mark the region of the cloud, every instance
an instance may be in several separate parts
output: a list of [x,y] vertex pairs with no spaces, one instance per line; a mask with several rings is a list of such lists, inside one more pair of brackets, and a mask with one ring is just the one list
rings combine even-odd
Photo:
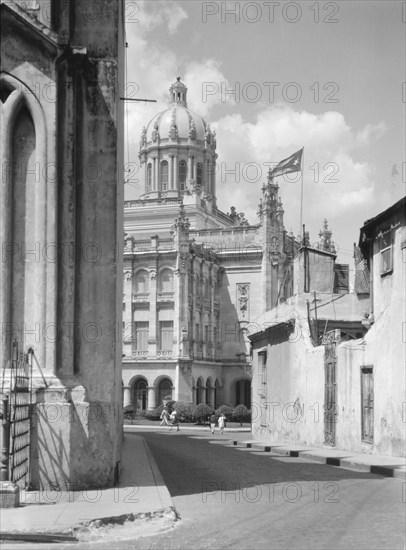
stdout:
[[361,146],[368,145],[372,142],[371,141],[380,139],[386,132],[387,130],[386,124],[383,122],[373,125],[368,123],[362,130],[357,133],[356,138],[356,143]]
[[[207,59],[200,62],[192,62],[187,65],[187,69],[184,78],[185,82],[190,84],[188,92],[188,104],[192,110],[197,111],[201,116],[206,117],[212,111],[213,107],[225,102],[225,98],[224,89],[231,87],[221,68],[222,63],[215,59]],[[228,101],[229,104],[234,105],[234,101]]]
[[[370,123],[359,129],[354,129],[342,113],[333,110],[318,114],[303,110],[295,110],[294,106],[285,104],[257,105],[258,111],[254,119],[244,119],[246,109],[223,91],[231,88],[221,62],[214,57],[195,59],[188,58],[188,51],[182,48],[182,59],[158,39],[164,26],[172,33],[176,33],[187,18],[187,14],[181,5],[170,2],[163,10],[161,2],[159,9],[151,2],[142,2],[139,17],[140,25],[127,25],[127,40],[130,44],[128,60],[128,82],[134,84],[133,97],[155,99],[156,103],[126,103],[129,147],[125,160],[138,164],[138,151],[141,129],[159,112],[167,108],[169,97],[169,85],[175,81],[179,65],[183,67],[182,79],[188,87],[188,105],[216,129],[218,149],[217,184],[218,207],[226,212],[234,205],[238,212],[244,211],[250,223],[257,223],[257,207],[270,164],[279,162],[304,146],[304,164],[303,177],[304,187],[303,220],[311,234],[311,239],[315,240],[326,216],[331,228],[346,245],[357,239],[358,231],[364,220],[363,211],[380,211],[380,200],[385,192],[382,186],[377,186],[374,166],[364,161],[368,156],[363,148],[372,147],[388,131],[384,122]],[[295,181],[282,177],[277,179],[285,211],[285,227],[297,234],[300,228],[301,174]],[[126,187],[126,199],[134,198],[142,192],[142,177],[137,181],[131,181]],[[230,114],[224,115],[226,105]],[[136,61],[132,62],[131,53]]]
[[[355,152],[359,147],[369,144],[380,137],[385,130],[385,124],[368,125],[357,132],[352,129],[341,113],[333,111],[317,114],[304,111],[296,111],[290,107],[275,105],[265,109],[258,114],[254,122],[245,121],[241,114],[228,115],[216,121],[218,150],[217,191],[219,209],[227,211],[232,204],[239,211],[243,210],[250,223],[257,223],[257,207],[261,194],[261,187],[266,180],[269,167],[289,156],[304,146],[303,179],[304,185],[303,220],[311,234],[311,239],[315,241],[325,216],[344,240],[356,240],[359,228],[363,221],[358,218],[360,210],[373,204],[376,200],[374,167],[366,162],[360,162]],[[297,234],[300,228],[301,173],[276,178],[285,211],[285,227]]]
[[164,26],[168,29],[170,34],[175,34],[182,22],[188,18],[188,14],[179,4],[172,1],[162,2],[149,2],[141,0],[137,2],[139,10],[137,16],[139,20],[139,24],[142,29],[147,32],[155,29],[159,27]]

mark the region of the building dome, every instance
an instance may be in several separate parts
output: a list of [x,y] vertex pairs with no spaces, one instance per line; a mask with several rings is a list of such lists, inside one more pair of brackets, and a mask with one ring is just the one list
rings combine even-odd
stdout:
[[216,135],[211,132],[210,126],[201,116],[187,108],[187,88],[178,76],[177,81],[171,85],[169,90],[170,94],[170,103],[169,108],[155,115],[143,131],[141,138],[141,149],[150,146],[152,146],[158,142],[162,145],[164,141],[173,142],[185,141],[198,142],[204,142],[206,138],[208,144],[216,143],[212,138]]
[[155,143],[158,139],[162,142],[164,140],[177,140],[175,139],[186,140],[193,139],[197,141],[204,141],[206,132],[209,128],[203,118],[186,107],[181,105],[175,105],[157,114],[148,124],[146,128],[146,140],[147,144]]
[[202,117],[189,109],[187,105],[187,87],[178,76],[176,80],[169,88],[170,96],[170,102],[168,108],[154,116],[142,131],[139,156],[144,174],[145,199],[177,196],[197,190],[204,191],[207,197],[215,202],[216,135]]

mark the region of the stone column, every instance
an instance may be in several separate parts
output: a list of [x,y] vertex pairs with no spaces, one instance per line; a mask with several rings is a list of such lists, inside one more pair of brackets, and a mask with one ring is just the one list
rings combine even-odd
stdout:
[[196,158],[194,157],[192,157],[192,164],[193,180],[197,181],[196,180]]
[[169,155],[168,170],[169,174],[168,175],[168,189],[173,189],[173,155]]
[[215,300],[215,288],[217,275],[215,271],[213,263],[211,263],[210,268],[210,304],[209,333],[209,337],[211,344],[209,348],[213,361],[215,354],[215,340],[214,336],[215,328],[215,308],[214,304]]
[[156,387],[152,386],[148,386],[148,410],[154,410],[156,407]]
[[156,182],[156,163],[157,159],[155,157],[151,160],[153,160],[152,165],[152,190],[155,191],[156,191],[157,187]]
[[159,153],[158,156],[156,160],[156,190],[161,191],[161,168],[160,164],[161,160],[159,157]]
[[188,176],[187,180],[193,179],[192,168],[192,158],[190,155],[188,158]]
[[157,265],[155,268],[150,270],[150,310],[151,314],[149,320],[149,330],[148,351],[148,355],[155,357],[157,350]]
[[131,386],[124,386],[123,389],[123,407],[125,407],[129,405],[133,405],[132,400],[131,390]]
[[125,296],[124,300],[125,306],[125,311],[123,316],[124,326],[123,330],[124,332],[123,336],[124,346],[123,352],[128,356],[132,356],[133,346],[133,340],[135,337],[133,322],[132,284],[133,282],[132,272],[130,270],[126,270],[125,275]]
[[179,189],[178,172],[178,159],[176,155],[173,157],[174,161],[174,170],[173,179],[174,189]]
[[147,193],[151,190],[148,189],[148,173],[147,166],[148,168],[148,163],[146,160],[144,163],[144,188],[146,193]]

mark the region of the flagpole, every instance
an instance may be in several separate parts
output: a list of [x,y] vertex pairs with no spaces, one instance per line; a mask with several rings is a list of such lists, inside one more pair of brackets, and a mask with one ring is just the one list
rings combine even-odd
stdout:
[[[303,227],[302,225],[303,219],[303,191],[304,185],[303,180],[303,176],[304,156],[304,148],[303,146],[302,160],[301,158],[302,163],[301,170],[301,192],[300,211],[300,233],[304,232],[303,231]],[[302,235],[302,238],[304,238],[304,235]]]

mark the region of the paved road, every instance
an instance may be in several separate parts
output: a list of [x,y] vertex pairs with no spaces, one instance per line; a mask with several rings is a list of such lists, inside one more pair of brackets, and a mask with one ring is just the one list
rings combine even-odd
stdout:
[[[231,548],[264,549],[388,549],[392,550],[405,548],[405,484],[400,480],[333,467],[303,459],[283,457],[225,445],[225,439],[218,434],[185,432],[148,432],[143,431],[168,487],[181,520],[176,528],[166,534],[118,544],[115,548],[158,549],[220,549]],[[240,434],[241,439],[246,439],[248,434]]]
[[[401,480],[334,467],[299,458],[289,458],[232,446],[226,444],[230,436],[185,430],[171,432],[166,430],[149,432],[144,429],[138,433],[146,438],[160,469],[181,519],[174,528],[163,534],[141,538],[132,541],[102,542],[80,545],[84,549],[154,549],[158,550],[193,549],[290,549],[294,550],[321,549],[369,550],[374,549],[403,550],[405,546],[405,513],[406,485]],[[233,439],[247,439],[248,434],[232,434]]]

